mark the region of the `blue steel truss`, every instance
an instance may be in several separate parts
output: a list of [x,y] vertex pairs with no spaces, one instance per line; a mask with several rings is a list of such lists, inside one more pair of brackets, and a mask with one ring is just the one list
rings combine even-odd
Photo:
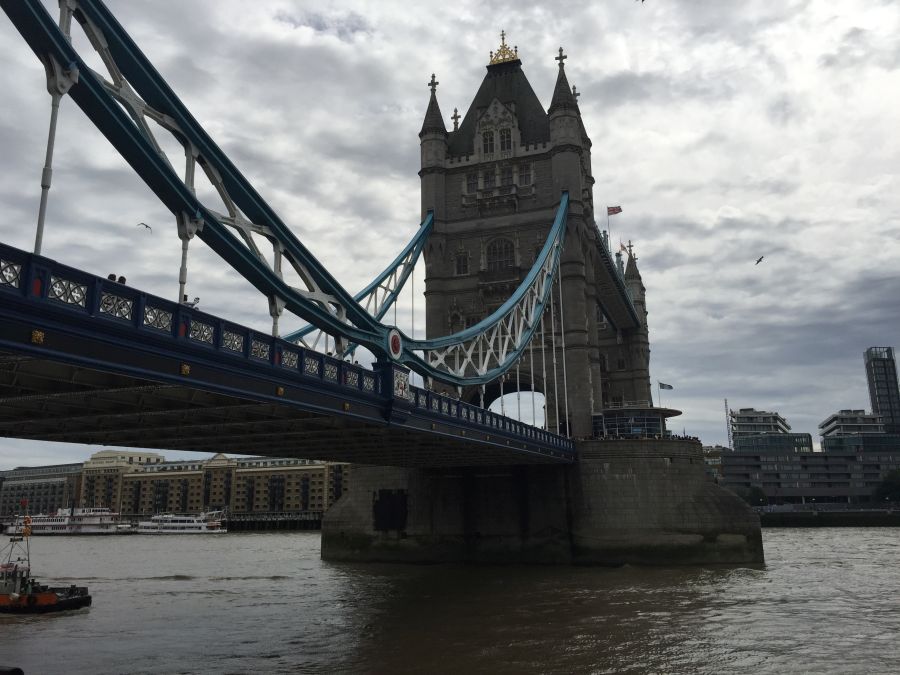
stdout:
[[[434,221],[433,212],[429,211],[425,219],[414,237],[386,269],[367,286],[354,297],[355,301],[366,308],[379,322],[395,302],[413,271],[432,230]],[[299,343],[318,328],[312,324],[284,336],[286,340]]]
[[[368,348],[379,358],[391,359],[425,376],[456,385],[471,385],[491,382],[516,364],[537,330],[557,272],[566,229],[569,196],[564,192],[548,240],[528,276],[505,304],[482,322],[459,333],[432,340],[412,340],[371,314],[339,284],[295,236],[197,122],[101,0],[66,0],[60,11],[82,24],[111,74],[112,82],[90,69],[38,0],[0,0],[1,7],[45,66],[49,82],[52,74],[62,74],[75,82],[67,92],[176,218],[277,306],[286,308],[326,333]],[[152,136],[143,117],[150,118],[172,133],[185,149],[188,164],[184,181],[178,176]],[[193,171],[197,165],[210,177],[230,212],[223,216],[204,205],[193,192]],[[262,235],[272,242],[276,257],[274,270],[250,241],[250,233]],[[288,260],[306,287],[302,289],[291,286],[280,274],[281,259]],[[228,228],[238,229],[238,238]]]

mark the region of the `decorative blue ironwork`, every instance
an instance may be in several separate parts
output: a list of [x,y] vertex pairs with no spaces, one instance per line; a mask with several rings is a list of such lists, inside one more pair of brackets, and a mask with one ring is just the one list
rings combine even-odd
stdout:
[[282,352],[281,363],[282,367],[287,368],[293,369],[297,369],[299,360],[299,355],[295,352],[289,350],[285,350]]
[[270,355],[270,345],[258,339],[251,339],[251,356],[260,359],[268,360]]
[[244,345],[244,336],[238,333],[226,329],[223,333],[223,347],[228,350],[240,353],[243,351]]
[[304,374],[315,377],[319,377],[321,372],[321,365],[319,359],[313,356],[307,355],[304,358]]
[[49,292],[49,298],[68,304],[85,307],[87,291],[86,286],[73,281],[51,276],[51,282]]
[[189,335],[190,339],[209,344],[213,344],[214,327],[211,325],[191,318]]
[[0,285],[6,285],[18,288],[20,284],[21,272],[21,265],[10,261],[0,259]]
[[172,331],[172,326],[173,314],[165,310],[148,305],[144,307],[143,325],[149,327],[164,331]]
[[117,318],[129,320],[132,318],[132,313],[133,301],[104,291],[101,295],[100,312],[111,316]]

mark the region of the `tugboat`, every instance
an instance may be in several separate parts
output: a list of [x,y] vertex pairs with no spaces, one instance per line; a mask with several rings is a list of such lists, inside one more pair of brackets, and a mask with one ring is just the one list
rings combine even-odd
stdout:
[[0,559],[0,613],[41,613],[83,608],[91,605],[92,600],[87,588],[73,585],[66,587],[50,587],[39,583],[31,576],[30,553],[31,517],[26,515],[20,522],[15,523],[9,545],[3,549]]

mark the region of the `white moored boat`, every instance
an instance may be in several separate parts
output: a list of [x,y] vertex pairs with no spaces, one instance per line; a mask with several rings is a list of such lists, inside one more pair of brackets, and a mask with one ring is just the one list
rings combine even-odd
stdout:
[[108,508],[63,508],[57,510],[56,515],[47,515],[39,514],[30,516],[31,520],[31,534],[35,536],[46,535],[117,534],[120,521],[120,514]]
[[228,532],[223,523],[224,511],[212,511],[195,515],[185,514],[174,514],[170,513],[154,515],[149,521],[139,521],[137,529],[137,534],[202,534],[223,533]]

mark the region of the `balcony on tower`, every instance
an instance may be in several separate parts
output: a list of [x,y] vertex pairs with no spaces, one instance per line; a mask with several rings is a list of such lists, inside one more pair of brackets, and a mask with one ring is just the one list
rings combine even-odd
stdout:
[[681,411],[676,409],[653,406],[651,400],[641,401],[614,401],[610,403],[599,412],[592,415],[593,436],[597,438],[618,439],[655,439],[672,438],[672,433],[666,428],[666,419],[681,415]]

